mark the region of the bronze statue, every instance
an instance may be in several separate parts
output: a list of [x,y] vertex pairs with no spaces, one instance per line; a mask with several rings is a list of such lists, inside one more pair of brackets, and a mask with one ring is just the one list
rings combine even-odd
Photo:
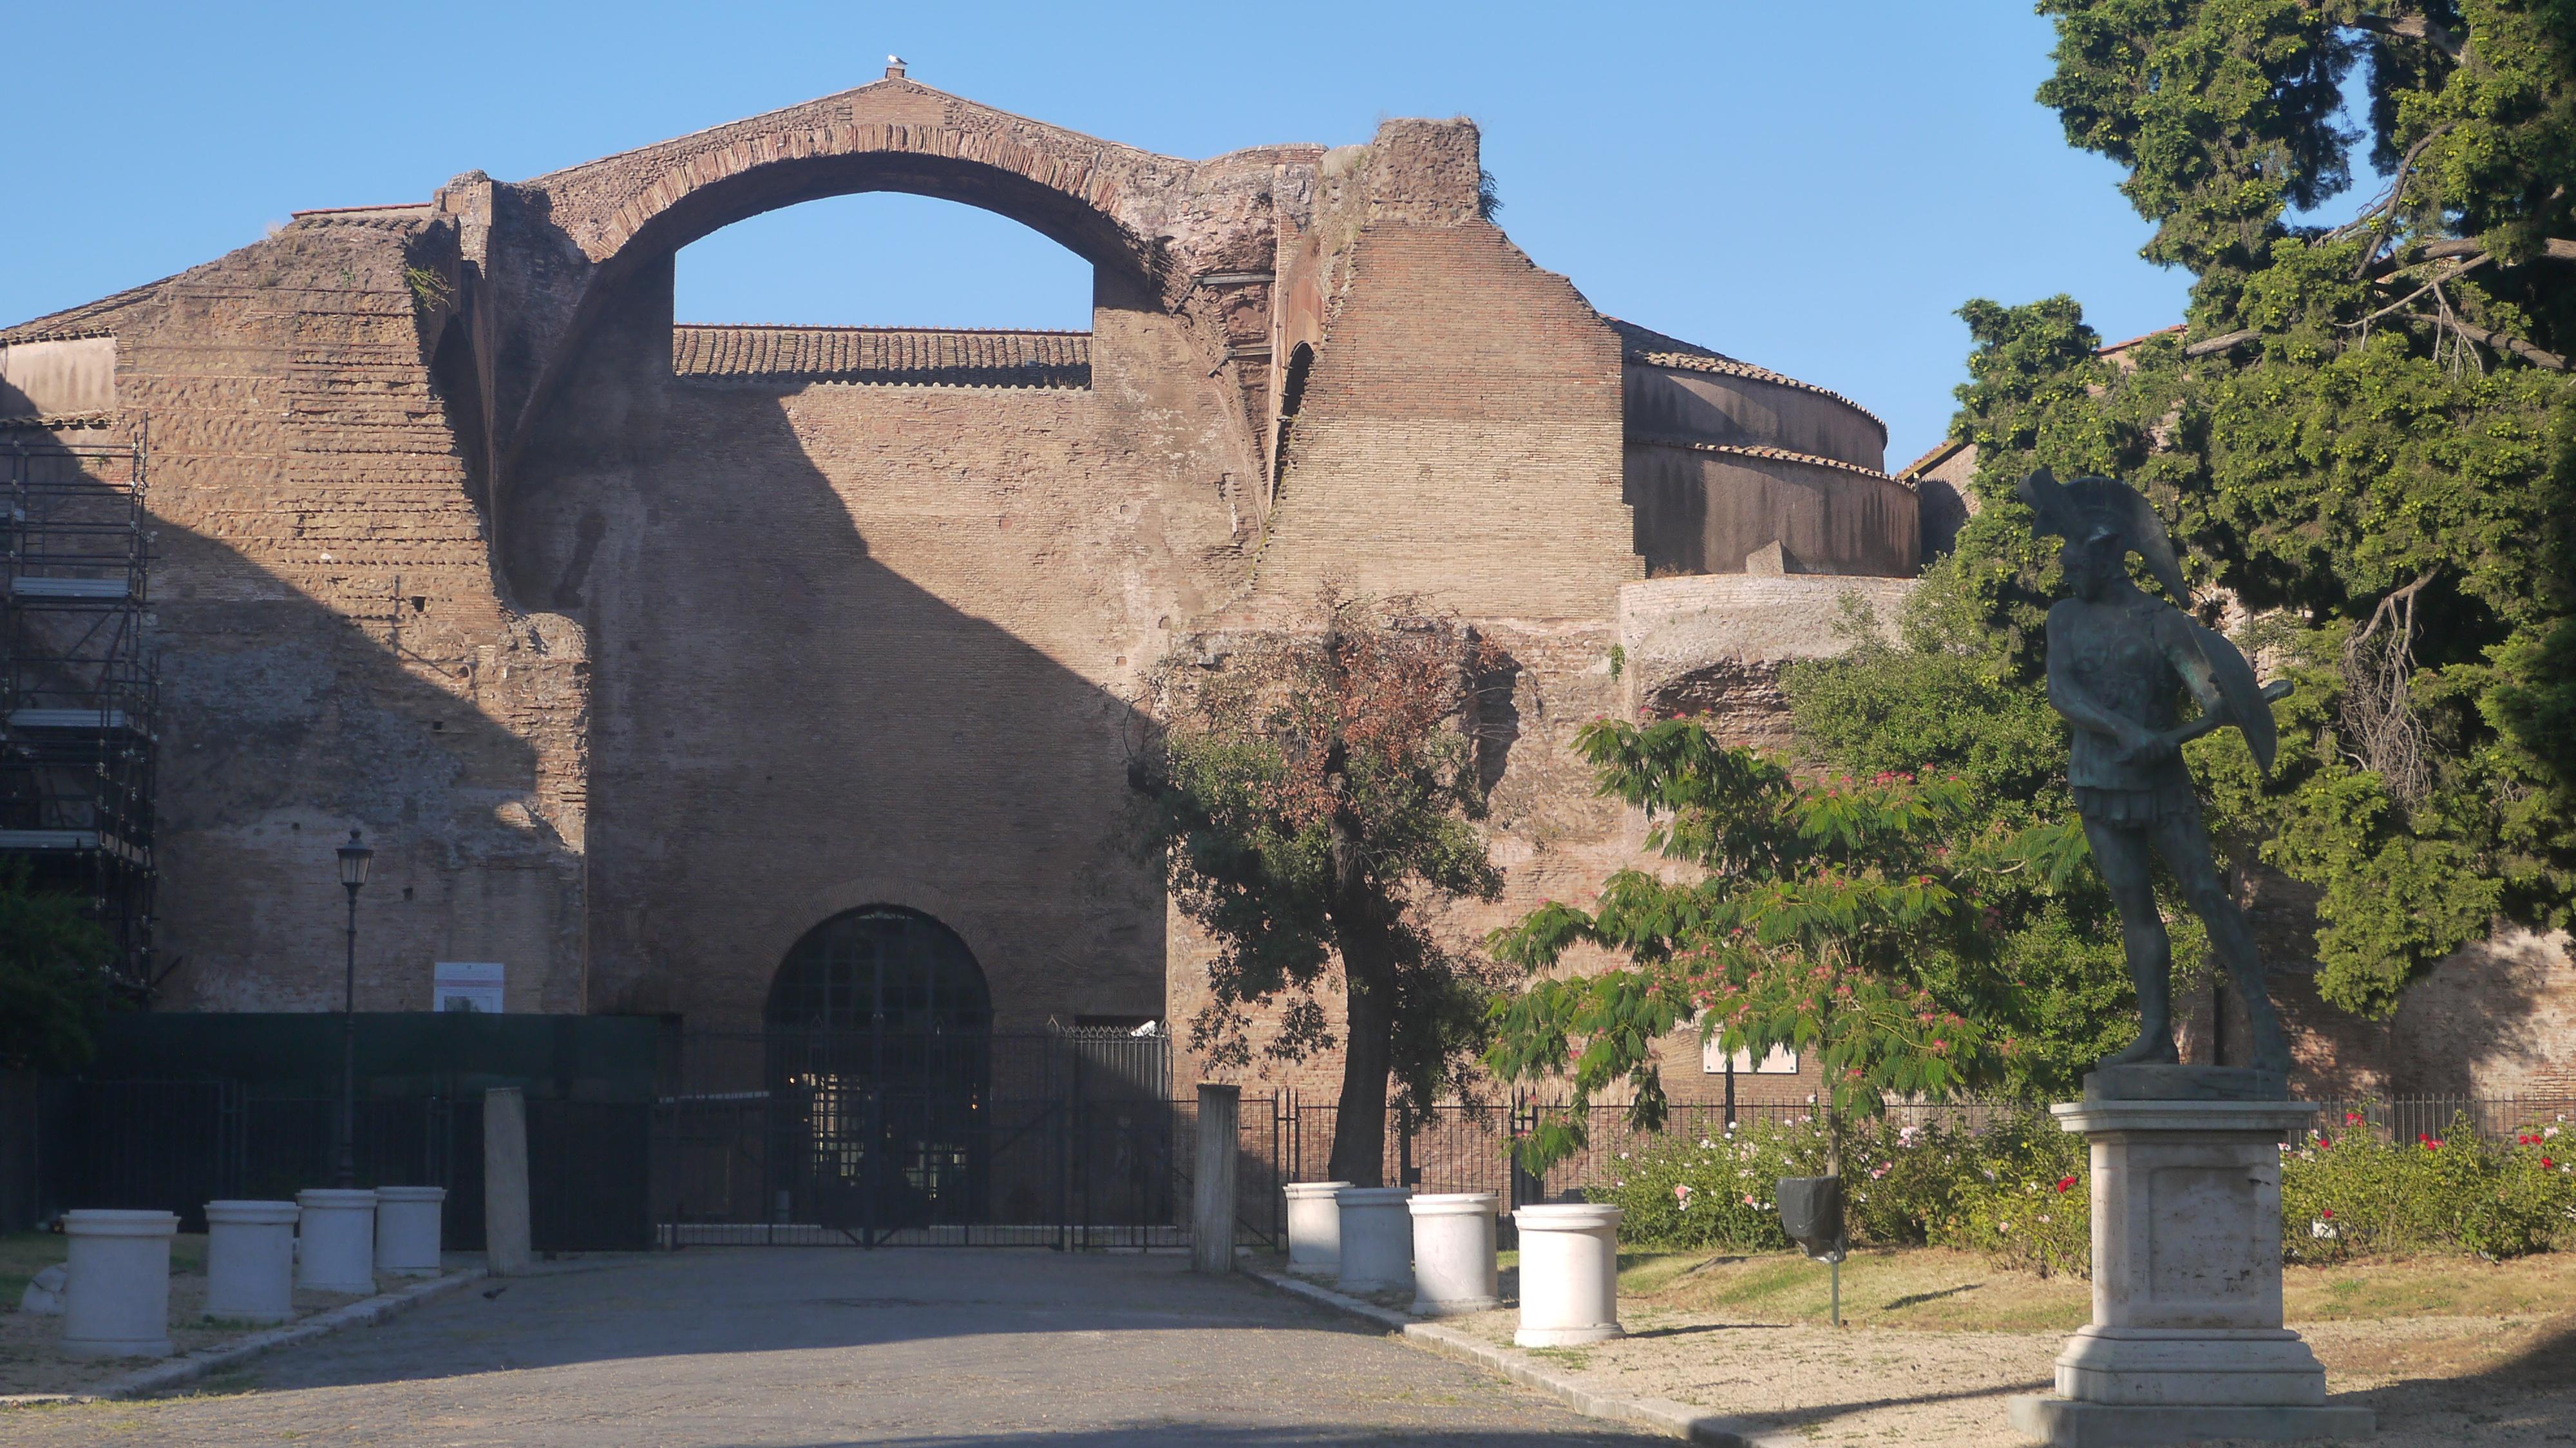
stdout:
[[[2254,938],[2211,853],[2192,780],[2180,757],[2181,744],[2231,723],[2242,731],[2260,769],[2269,774],[2277,739],[2270,706],[2288,686],[2258,687],[2249,663],[2228,639],[2196,624],[2186,611],[2191,603],[2168,533],[2147,499],[2120,481],[2092,476],[2060,484],[2045,469],[2024,480],[2017,492],[2037,513],[2036,531],[2060,537],[2063,576],[2073,596],[2052,606],[2046,626],[2049,702],[2074,727],[2069,779],[2090,848],[2119,911],[2127,960],[2140,1003],[2141,1031],[2130,1045],[2101,1063],[2101,1068],[2179,1064],[2172,1028],[2170,944],[2153,896],[2150,852],[2163,860],[2206,927],[2212,951],[2231,979],[2250,1023],[2255,1092],[2278,1095],[2289,1064],[2287,1044],[2269,999]],[[2135,551],[2172,602],[2157,601],[2130,580],[2125,559]],[[2203,712],[2188,724],[2176,725],[2177,696],[2187,689]]]

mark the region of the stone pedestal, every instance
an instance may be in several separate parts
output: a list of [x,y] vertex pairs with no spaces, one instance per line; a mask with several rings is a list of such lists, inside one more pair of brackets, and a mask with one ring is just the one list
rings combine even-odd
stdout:
[[1406,1205],[1412,1194],[1410,1187],[1352,1187],[1341,1188],[1336,1194],[1339,1242],[1338,1284],[1344,1291],[1357,1293],[1408,1290],[1412,1287],[1412,1221]]
[[372,1189],[311,1189],[296,1195],[300,1210],[297,1285],[303,1289],[364,1295],[374,1293],[373,1265],[376,1194]]
[[388,1186],[376,1188],[375,1265],[378,1273],[399,1276],[437,1276],[441,1271],[443,1188]]
[[277,1324],[291,1319],[294,1278],[294,1236],[301,1208],[293,1201],[234,1201],[207,1202],[208,1239],[206,1260],[207,1290],[203,1313],[206,1318]]
[[1344,1182],[1289,1183],[1285,1185],[1288,1270],[1302,1274],[1333,1275],[1339,1268],[1339,1211],[1336,1194],[1351,1184]]
[[1422,1316],[1456,1315],[1488,1310],[1499,1304],[1495,1216],[1497,1195],[1489,1192],[1419,1195],[1409,1201],[1413,1233],[1413,1264],[1416,1292],[1411,1311]]
[[1576,1203],[1523,1206],[1514,1212],[1520,1242],[1520,1324],[1513,1341],[1520,1347],[1573,1347],[1625,1335],[1617,1316],[1617,1250],[1615,1232],[1622,1210],[1603,1204]]
[[174,1350],[168,1334],[170,1245],[178,1222],[174,1214],[162,1211],[89,1209],[66,1211],[62,1222],[68,1239],[66,1297],[60,1351],[68,1358],[168,1357]]
[[2156,1099],[2086,1101],[2052,1108],[2063,1129],[2084,1135],[2090,1144],[2094,1313],[2056,1360],[2057,1397],[2016,1397],[2010,1409],[2015,1427],[2038,1442],[2056,1445],[2167,1444],[2208,1437],[2275,1441],[2369,1433],[2373,1418],[2367,1409],[2326,1406],[2323,1370],[2303,1340],[2283,1327],[2278,1143],[2302,1136],[2318,1107],[2278,1100],[2183,1099],[2178,1087]]

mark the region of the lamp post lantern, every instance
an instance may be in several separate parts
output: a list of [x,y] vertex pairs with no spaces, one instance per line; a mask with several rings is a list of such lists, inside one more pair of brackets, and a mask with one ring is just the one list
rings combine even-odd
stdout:
[[358,893],[366,883],[373,851],[362,843],[360,830],[352,828],[348,842],[337,850],[340,880],[347,893],[346,965],[344,979],[343,1036],[343,1067],[338,1114],[335,1186],[342,1189],[354,1188],[354,968]]

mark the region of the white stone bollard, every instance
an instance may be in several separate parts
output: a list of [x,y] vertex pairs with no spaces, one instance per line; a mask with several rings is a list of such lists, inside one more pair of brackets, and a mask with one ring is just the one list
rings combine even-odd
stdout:
[[1595,1203],[1528,1205],[1514,1212],[1520,1243],[1519,1291],[1521,1324],[1513,1340],[1518,1347],[1578,1346],[1624,1335],[1617,1317],[1617,1252],[1615,1229],[1623,1214],[1619,1208]]
[[1454,1315],[1488,1310],[1498,1305],[1498,1272],[1495,1216],[1497,1195],[1489,1192],[1420,1195],[1410,1199],[1416,1296],[1410,1310],[1420,1316]]
[[376,1188],[375,1267],[379,1273],[398,1276],[438,1276],[441,1270],[443,1188],[388,1186]]
[[1336,1194],[1350,1184],[1336,1181],[1285,1184],[1289,1271],[1322,1275],[1337,1273],[1339,1265],[1340,1218]]
[[376,1193],[370,1189],[312,1189],[297,1193],[300,1212],[297,1286],[303,1289],[344,1293],[370,1294],[374,1292],[373,1266]]
[[68,1358],[169,1357],[174,1349],[168,1334],[170,1245],[178,1223],[175,1215],[165,1211],[84,1209],[65,1212],[63,1222],[68,1241],[66,1304],[60,1350]]
[[202,1315],[208,1318],[264,1323],[286,1322],[293,1316],[294,1236],[301,1209],[292,1201],[231,1201],[207,1202],[208,1241],[206,1262],[207,1292]]
[[1410,1187],[1343,1187],[1335,1193],[1338,1219],[1338,1284],[1343,1291],[1363,1293],[1411,1288],[1412,1226],[1406,1204],[1412,1194]]

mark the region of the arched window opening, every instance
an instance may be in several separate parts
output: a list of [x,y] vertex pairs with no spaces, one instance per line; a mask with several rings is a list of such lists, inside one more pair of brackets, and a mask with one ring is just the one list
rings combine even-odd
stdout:
[[1274,490],[1287,465],[1293,422],[1301,407],[1316,353],[1310,343],[1300,342],[1291,351],[1283,377],[1273,448],[1271,475]]
[[790,950],[773,981],[765,1012],[765,1023],[773,1030],[824,1033],[862,1032],[919,1035],[982,1033],[990,1027],[990,1000],[982,970],[961,938],[930,915],[900,907],[880,905],[842,913],[811,930]]
[[678,252],[674,288],[673,370],[681,379],[710,382],[771,380],[909,385],[1081,388],[1089,385],[1092,264],[1033,229],[976,207],[900,193],[872,192],[781,208],[714,232]]
[[984,1211],[989,1152],[990,996],[982,970],[956,932],[919,911],[883,905],[846,912],[816,926],[791,948],[774,979],[765,1011],[776,1208],[789,1220],[876,1232],[974,1220]]

